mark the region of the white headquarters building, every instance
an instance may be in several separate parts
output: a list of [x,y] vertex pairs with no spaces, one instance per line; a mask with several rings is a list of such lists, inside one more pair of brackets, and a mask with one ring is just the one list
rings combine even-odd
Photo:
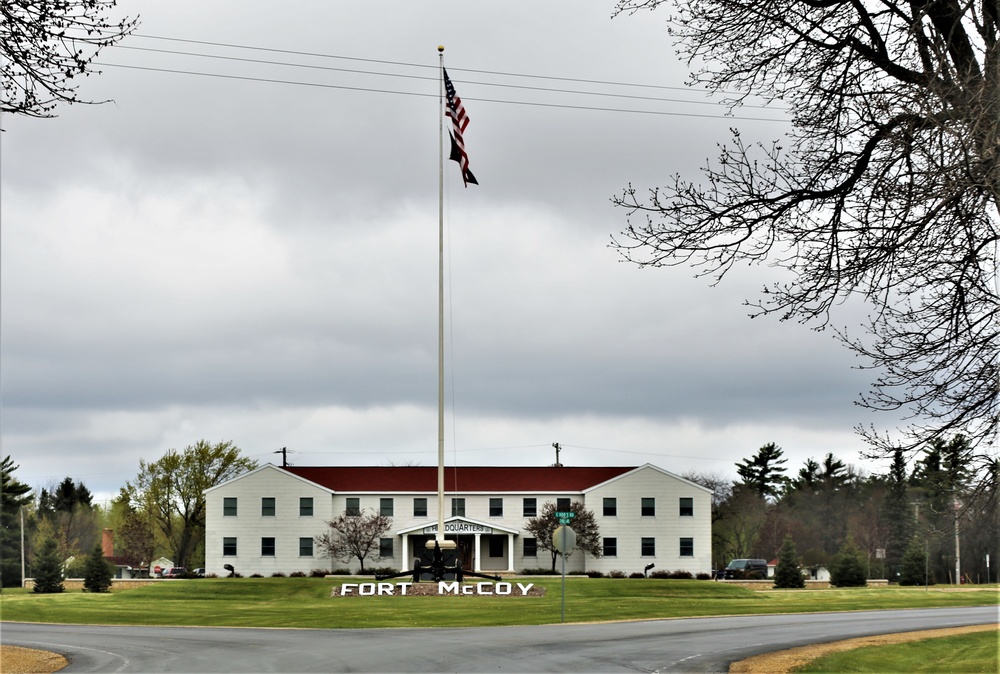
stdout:
[[[445,468],[445,534],[458,542],[465,570],[490,573],[514,573],[526,569],[551,567],[551,557],[525,529],[526,521],[540,513],[547,502],[557,503],[557,510],[568,510],[571,502],[579,502],[594,514],[599,527],[603,553],[598,559],[577,550],[567,558],[567,572],[610,571],[637,572],[654,563],[657,570],[711,573],[711,490],[650,464],[634,467],[452,467]],[[437,531],[437,467],[280,467],[268,464],[206,491],[206,572],[226,576],[225,564],[244,576],[340,568],[359,569],[358,560],[330,560],[314,544],[314,537],[328,531],[327,522],[343,512],[377,511],[392,518],[392,526],[380,543],[380,558],[367,558],[365,568],[390,567],[406,571]]]

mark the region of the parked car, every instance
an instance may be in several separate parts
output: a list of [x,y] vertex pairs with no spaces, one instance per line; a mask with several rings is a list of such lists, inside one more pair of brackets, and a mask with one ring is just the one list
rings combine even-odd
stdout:
[[203,568],[195,568],[193,572],[196,576],[200,577],[204,577],[205,575],[205,569]]
[[728,564],[726,568],[720,571],[717,577],[721,579],[766,579],[768,571],[767,562],[763,559],[734,559]]
[[187,570],[182,567],[171,567],[164,572],[163,575],[164,578],[181,578],[187,576]]

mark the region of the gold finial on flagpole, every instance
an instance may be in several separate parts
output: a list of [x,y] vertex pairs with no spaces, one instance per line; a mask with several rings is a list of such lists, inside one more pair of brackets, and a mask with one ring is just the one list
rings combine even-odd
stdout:
[[437,48],[439,52],[443,53],[444,49],[445,49],[443,45],[439,45]]

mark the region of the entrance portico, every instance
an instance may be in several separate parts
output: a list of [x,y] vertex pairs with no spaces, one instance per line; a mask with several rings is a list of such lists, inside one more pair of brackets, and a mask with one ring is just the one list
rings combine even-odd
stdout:
[[[475,572],[490,571],[499,571],[514,572],[514,538],[519,535],[519,531],[511,528],[458,516],[454,516],[444,520],[445,539],[456,540],[463,551],[463,566]],[[401,558],[405,563],[415,552],[423,548],[425,541],[434,537],[437,533],[437,522],[432,522],[400,530],[395,533],[402,538]],[[504,561],[499,568],[491,568],[497,565],[488,561],[484,566],[483,559],[492,560],[497,558],[489,556],[490,548],[489,538],[504,537],[503,556]],[[484,544],[484,536],[487,540]]]

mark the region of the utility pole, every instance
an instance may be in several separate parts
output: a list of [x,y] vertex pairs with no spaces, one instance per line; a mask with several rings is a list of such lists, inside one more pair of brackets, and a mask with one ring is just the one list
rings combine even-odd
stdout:
[[560,454],[561,448],[560,443],[556,442],[552,443],[552,447],[556,449],[556,460],[552,467],[562,467],[562,464],[560,462]]
[[22,505],[20,509],[20,533],[21,571],[22,587],[24,587],[25,569],[26,569],[25,560],[24,530],[24,506]]
[[282,447],[282,448],[273,452],[274,453],[278,454],[278,453],[282,454],[282,467],[288,467],[287,458],[287,454],[288,452],[287,447]]
[[960,502],[956,493],[954,496],[954,525],[955,529],[954,533],[955,549],[955,581],[956,585],[961,585],[962,579],[961,580],[960,545],[960,529],[959,520]]

